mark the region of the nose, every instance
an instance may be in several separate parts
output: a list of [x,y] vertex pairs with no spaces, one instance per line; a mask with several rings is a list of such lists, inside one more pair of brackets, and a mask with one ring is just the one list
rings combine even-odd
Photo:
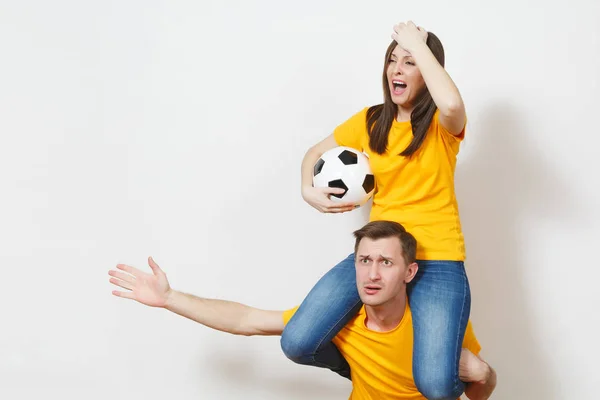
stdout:
[[393,66],[393,70],[394,74],[402,74],[402,69],[401,64],[400,62],[396,62]]
[[369,279],[372,281],[376,281],[380,280],[381,276],[380,278],[379,266],[378,263],[374,262],[369,270]]

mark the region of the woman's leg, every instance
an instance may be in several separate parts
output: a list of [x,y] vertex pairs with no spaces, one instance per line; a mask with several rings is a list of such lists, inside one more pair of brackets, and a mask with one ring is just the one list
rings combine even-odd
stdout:
[[353,253],[325,274],[311,290],[285,328],[281,338],[281,346],[284,353],[288,358],[297,363],[327,368],[345,377],[350,378],[350,369],[346,361],[331,341],[347,322],[354,317],[362,305],[357,291],[355,269],[354,254]]
[[417,388],[428,400],[456,400],[463,392],[465,388],[464,383],[459,379],[458,368],[463,339],[470,312],[470,289],[463,262],[457,261],[418,261],[419,269],[415,278],[408,286],[408,295],[413,321],[414,332],[413,373]]

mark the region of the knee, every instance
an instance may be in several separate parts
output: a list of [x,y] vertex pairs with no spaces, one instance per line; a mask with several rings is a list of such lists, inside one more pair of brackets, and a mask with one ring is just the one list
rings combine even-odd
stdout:
[[439,371],[431,371],[429,372],[415,374],[415,383],[419,391],[423,396],[429,400],[457,400],[463,393],[464,389],[464,385],[457,377],[455,378],[450,374],[439,373]]
[[292,361],[299,364],[310,364],[315,353],[315,349],[312,343],[302,336],[297,334],[297,332],[284,330],[280,342],[281,348],[286,357]]

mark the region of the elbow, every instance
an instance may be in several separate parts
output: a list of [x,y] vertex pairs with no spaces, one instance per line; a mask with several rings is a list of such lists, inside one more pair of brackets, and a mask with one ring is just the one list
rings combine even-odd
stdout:
[[480,382],[468,382],[465,391],[465,396],[470,400],[488,400],[491,396],[495,389],[497,384],[497,379],[496,372],[490,368],[490,372],[485,380]]
[[239,326],[230,331],[232,334],[240,336],[256,336],[254,335],[260,334],[256,331],[247,327]]
[[250,326],[241,321],[237,322],[236,322],[228,326],[222,327],[217,329],[233,335],[240,336],[252,336],[256,334],[255,330]]
[[307,158],[317,158],[317,159],[322,156],[323,152],[319,147],[319,145],[318,144],[311,147],[306,151],[305,156]]
[[443,115],[447,118],[452,118],[459,115],[464,115],[465,111],[465,107],[461,97],[458,97],[450,100],[445,103],[442,107],[438,107]]

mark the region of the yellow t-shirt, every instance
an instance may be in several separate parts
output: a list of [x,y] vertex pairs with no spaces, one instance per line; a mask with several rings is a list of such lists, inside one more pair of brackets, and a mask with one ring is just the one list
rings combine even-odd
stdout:
[[439,122],[439,110],[437,110],[420,149],[410,158],[398,155],[408,146],[413,137],[410,121],[402,122],[394,121],[389,134],[387,152],[381,155],[370,150],[366,118],[368,108],[364,108],[334,130],[334,137],[338,145],[351,147],[364,152],[369,156],[371,168],[375,177],[376,186],[370,220],[391,220],[402,224],[417,240],[417,258],[425,260],[449,260],[464,261],[465,257],[464,239],[460,221],[454,186],[454,174],[459,146],[464,136],[464,129],[460,136],[451,135]]
[[[366,314],[364,305],[359,312],[338,334],[333,341],[349,364],[351,369],[352,391],[349,400],[403,400],[412,399],[426,400],[416,388],[412,372],[413,334],[412,317],[407,301],[404,317],[396,328],[387,332],[378,332],[367,329],[365,322]],[[479,354],[481,349],[469,320],[462,345],[475,354]],[[288,322],[296,311],[298,307],[283,312],[284,324]]]

